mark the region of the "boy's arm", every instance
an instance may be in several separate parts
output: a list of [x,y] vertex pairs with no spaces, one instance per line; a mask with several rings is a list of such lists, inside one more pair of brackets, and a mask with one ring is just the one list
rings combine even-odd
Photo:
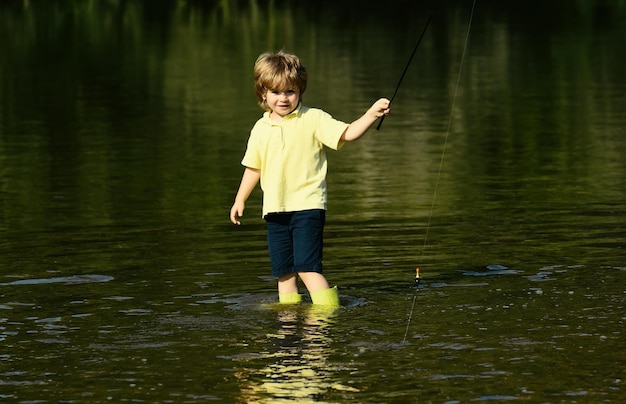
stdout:
[[381,98],[374,103],[366,112],[363,116],[351,123],[342,135],[341,139],[344,141],[353,141],[359,139],[377,119],[384,115],[390,114],[390,101],[385,98]]
[[246,167],[233,205],[230,214],[230,219],[233,224],[239,225],[242,223],[237,219],[243,216],[245,208],[245,203],[249,196],[256,186],[260,179],[260,170]]

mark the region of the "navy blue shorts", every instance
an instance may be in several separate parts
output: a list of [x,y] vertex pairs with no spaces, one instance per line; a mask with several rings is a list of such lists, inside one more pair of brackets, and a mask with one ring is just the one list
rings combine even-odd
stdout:
[[273,213],[265,216],[268,232],[268,246],[272,269],[272,275],[278,277],[292,273],[303,272],[313,272],[322,273],[323,232],[325,221],[325,212],[322,208],[288,213]]

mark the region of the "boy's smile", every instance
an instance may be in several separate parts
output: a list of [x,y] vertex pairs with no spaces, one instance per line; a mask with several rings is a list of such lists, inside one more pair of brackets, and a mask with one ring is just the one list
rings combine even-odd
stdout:
[[265,95],[265,99],[267,106],[271,109],[272,113],[270,115],[271,118],[277,120],[282,120],[287,115],[291,113],[298,106],[300,99],[300,92],[296,89],[289,89],[284,91],[274,90],[268,90]]

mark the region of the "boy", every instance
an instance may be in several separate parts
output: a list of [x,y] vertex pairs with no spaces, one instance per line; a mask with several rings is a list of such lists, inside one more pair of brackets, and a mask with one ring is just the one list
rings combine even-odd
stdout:
[[334,119],[323,110],[302,106],[301,99],[307,84],[307,73],[297,56],[281,51],[277,53],[265,53],[259,56],[254,66],[255,90],[258,102],[265,112],[252,129],[242,163],[245,169],[230,215],[231,222],[240,226],[239,218],[243,216],[246,201],[260,180],[263,193],[263,217],[267,223],[269,252],[271,260],[272,274],[278,278],[279,303],[298,303],[302,298],[298,293],[297,276],[303,281],[310,294],[313,304],[339,306],[337,287],[331,288],[322,273],[322,247],[327,197],[326,186],[327,162],[323,146],[338,150],[347,142],[359,139],[378,118],[390,112],[390,101],[382,98],[375,102],[362,117],[349,124]]

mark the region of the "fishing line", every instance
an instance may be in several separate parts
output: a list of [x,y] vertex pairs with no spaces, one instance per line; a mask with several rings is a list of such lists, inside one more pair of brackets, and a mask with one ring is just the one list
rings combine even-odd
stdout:
[[[428,27],[439,4],[441,0],[437,0],[425,25],[411,54],[398,82],[394,92],[390,100],[390,106],[393,101],[408,70],[413,58],[414,57]],[[380,130],[385,117],[383,114],[378,124],[376,129]]]
[[[428,218],[420,262],[423,261],[428,238],[429,230],[431,226],[433,212],[443,166],[448,139],[450,134],[453,114],[458,91],[468,43],[476,2],[476,0],[473,0],[472,6],[468,23],[467,30],[458,73],[447,125],[447,128],[445,137],[439,166],[430,211]],[[416,287],[409,315],[403,340],[404,343],[407,337],[415,306],[418,289]],[[419,267],[416,274],[416,285],[419,281]]]

